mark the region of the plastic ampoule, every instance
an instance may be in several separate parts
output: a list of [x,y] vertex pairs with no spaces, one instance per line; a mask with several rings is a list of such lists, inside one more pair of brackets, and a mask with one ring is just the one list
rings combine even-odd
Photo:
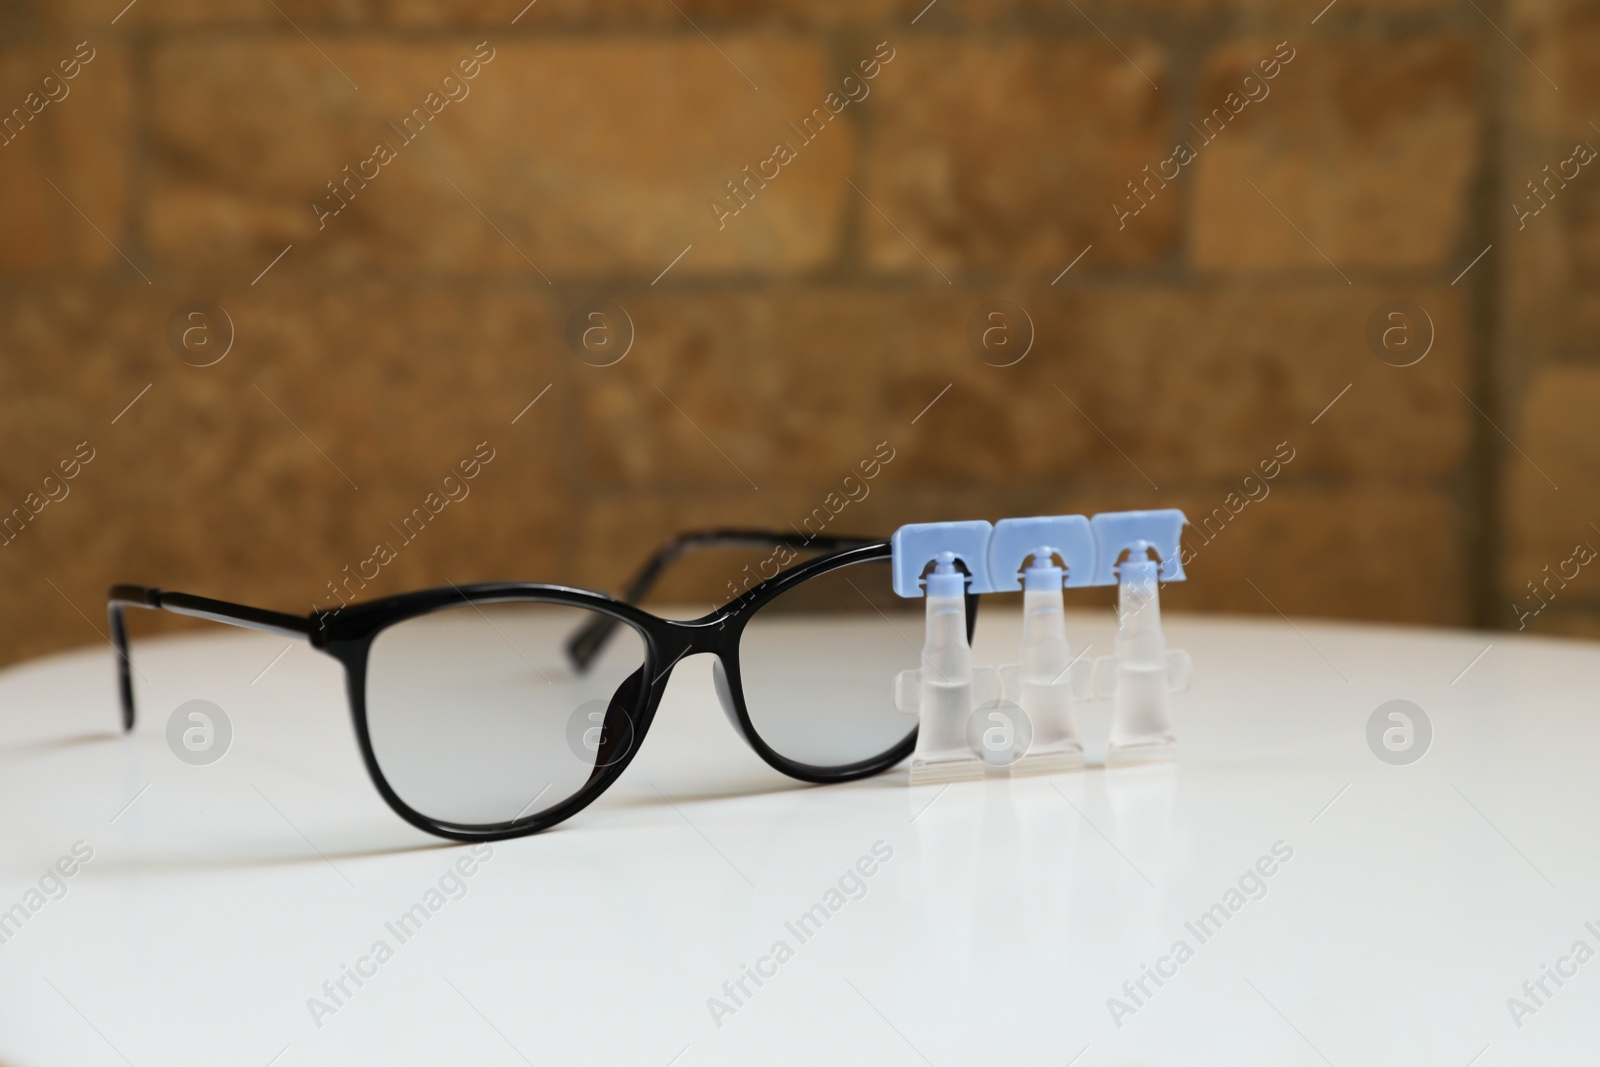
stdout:
[[1074,721],[1070,673],[1073,663],[1065,627],[1062,569],[1053,563],[1054,548],[1042,546],[1032,552],[1032,565],[1024,570],[1023,636],[1018,702],[1032,727],[1032,743],[1027,753],[1013,767],[1013,774],[1049,773],[1083,767],[1083,752]]
[[1159,760],[1173,757],[1176,745],[1168,704],[1169,681],[1167,649],[1161,625],[1158,573],[1159,564],[1147,557],[1147,542],[1136,542],[1130,546],[1129,558],[1119,566],[1118,629],[1116,640],[1117,677],[1113,718],[1107,756],[1107,765]]
[[920,672],[919,735],[911,763],[910,776],[912,785],[983,777],[983,765],[968,745],[966,730],[974,705],[972,654],[967,635],[965,577],[954,567],[955,555],[946,551],[937,556],[934,570],[926,578],[926,625]]

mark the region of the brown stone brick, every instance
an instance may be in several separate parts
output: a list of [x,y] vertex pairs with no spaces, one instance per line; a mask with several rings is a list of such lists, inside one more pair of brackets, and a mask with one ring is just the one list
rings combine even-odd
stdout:
[[[1586,11],[1546,11],[1543,21],[1524,20],[1528,59],[1514,66],[1514,80],[1519,121],[1508,146],[1504,199],[1494,205],[1508,314],[1518,344],[1545,355],[1581,356],[1592,351],[1595,331],[1600,328],[1600,163],[1575,164],[1577,146],[1600,151],[1600,131],[1592,124],[1600,111],[1600,64],[1595,57],[1600,45],[1600,9]],[[1561,170],[1578,173],[1569,180],[1561,178]]]
[[647,295],[622,300],[637,325],[637,355],[611,368],[587,368],[579,375],[590,477],[599,484],[772,488],[848,472],[902,421],[885,391],[880,360],[885,339],[901,322],[902,302],[843,291],[797,293],[777,298],[763,294]]
[[[1236,12],[1284,15],[1298,20],[1307,14],[1308,5],[1296,3],[1292,0],[1142,0],[1142,5],[1156,11],[1177,9],[1199,13],[1227,13]],[[1336,4],[1313,15],[1319,28],[1335,26],[1346,16],[1361,15],[1405,15],[1445,10],[1454,6],[1455,0],[1341,0]]]
[[[904,35],[915,18],[918,31],[1018,25],[1090,30],[1076,11],[1047,0],[865,0],[676,0],[672,5],[649,0],[509,0],[499,4],[468,0],[276,0],[275,7],[246,0],[139,0],[117,23],[120,30],[210,27],[283,27],[292,24],[308,31],[361,28],[450,29],[472,27],[504,33],[587,27],[622,29],[685,28],[690,21],[714,35],[725,28],[757,26],[819,28],[875,26]],[[1135,16],[1154,28],[1175,17],[1196,19],[1241,14],[1307,18],[1306,5],[1292,0],[1084,0],[1078,6],[1097,20]],[[32,27],[104,29],[109,18],[101,0],[22,0],[19,13]],[[1407,14],[1448,9],[1455,0],[1340,0],[1319,22],[1319,29],[1338,24],[1346,15]],[[1569,0],[1516,0],[1515,9],[1535,9],[1542,15]]]
[[[280,0],[273,6],[246,0],[141,0],[118,21],[118,29],[217,27],[287,28],[290,23],[305,30],[361,28],[453,29],[470,27],[496,31],[498,35],[576,26],[689,29],[690,21],[713,32],[726,26],[828,26],[882,20],[908,5],[900,0],[764,0],[759,4],[741,0],[675,0],[674,5],[648,0],[510,0],[503,3],[462,0]],[[90,27],[103,30],[107,22],[106,5],[95,0],[26,0],[27,16],[33,24],[56,28]]]
[[[91,57],[86,65],[76,58],[77,43],[64,38],[0,53],[0,108],[9,125],[0,139],[0,250],[0,273],[15,274],[64,269],[102,270],[108,268],[134,274],[111,242],[130,253],[137,252],[128,229],[129,135],[130,102],[127,62],[121,50],[103,40],[82,53]],[[62,62],[77,73],[70,79],[63,76]],[[13,117],[15,108],[30,116],[26,121]],[[41,110],[32,115],[29,102]]]
[[[908,464],[943,477],[1070,477],[1084,473],[1141,486],[1244,477],[1283,440],[1300,450],[1303,475],[1391,478],[1439,475],[1458,469],[1469,437],[1468,416],[1450,382],[1466,375],[1461,305],[1446,290],[1401,291],[1333,286],[1047,290],[1021,298],[1036,320],[1039,348],[1015,367],[999,369],[978,364],[967,350],[948,348],[949,406],[908,445]],[[1402,296],[1418,299],[1435,319],[1437,337],[1426,359],[1414,367],[1398,368],[1381,363],[1366,345],[1367,320],[1380,303]],[[1351,389],[1316,424],[1311,423],[1348,385]],[[917,372],[929,374],[924,356]]]
[[1166,154],[1171,115],[1159,86],[1168,76],[1161,48],[1146,40],[1121,41],[1127,60],[1099,38],[1037,40],[955,41],[940,37],[917,37],[896,43],[897,57],[882,76],[862,190],[871,203],[858,203],[868,264],[876,271],[939,279],[925,257],[945,276],[979,273],[1050,280],[1093,242],[1089,266],[1153,262],[1170,250],[1177,236],[1178,198],[1162,197],[1121,232],[1112,205],[1128,183]]
[[[944,485],[1090,477],[1141,486],[1244,477],[1285,439],[1303,455],[1298,470],[1309,476],[1403,478],[1449,475],[1463,463],[1473,415],[1451,382],[1467,382],[1461,305],[1451,291],[1334,286],[1045,290],[1011,293],[1035,322],[1035,348],[1015,367],[986,366],[966,345],[967,322],[989,291],[922,294],[822,289],[768,293],[622,297],[637,327],[637,354],[612,368],[580,368],[587,473],[597,484],[769,490],[843,471],[880,440],[892,442],[903,478]],[[1425,360],[1412,367],[1385,366],[1366,346],[1367,321],[1378,306],[1401,295],[1419,301],[1434,319],[1437,337]],[[1314,425],[1311,421],[1348,386],[1351,390]]]
[[[1600,551],[1600,510],[1594,503],[1600,496],[1600,442],[1593,430],[1595,412],[1600,409],[1600,367],[1553,364],[1538,371],[1524,394],[1518,419],[1505,428],[1522,453],[1508,448],[1502,458],[1505,487],[1505,563],[1499,579],[1508,601],[1501,623],[1515,627],[1519,617],[1515,604],[1530,612],[1543,603],[1528,588],[1529,581],[1542,588],[1549,573],[1558,575],[1580,542]],[[1579,567],[1569,566],[1566,588],[1558,581],[1538,595],[1568,610],[1581,604],[1592,609],[1600,604],[1600,565],[1600,561]]]
[[[1371,484],[1337,488],[1284,485],[1246,507],[1219,533],[1186,532],[1185,544],[1193,555],[1187,568],[1190,578],[1169,597],[1175,610],[1206,610],[1268,615],[1311,616],[1454,625],[1468,622],[1461,507],[1444,493],[1424,487]],[[1182,494],[1180,504],[1193,521],[1223,503],[1223,496],[1190,492]]]
[[[562,25],[575,23],[684,25],[686,19],[710,28],[733,24],[799,25],[815,27],[890,22],[897,28],[916,13],[908,10],[910,0],[763,0],[759,4],[744,0],[676,0],[679,11],[645,0],[539,0],[539,5],[524,17],[524,22],[538,12],[541,25]],[[905,13],[905,21],[897,17]]]
[[[1297,28],[1318,17],[1316,32],[1337,25],[1347,16],[1400,15],[1441,10],[1452,6],[1455,0],[1339,0],[1318,18],[1320,5],[1308,5],[1297,0],[1080,0],[1079,7],[1102,25],[1102,18],[1123,18],[1141,16],[1159,24],[1177,18],[1197,20],[1219,16],[1245,15],[1287,17]],[[1009,13],[1008,6],[991,4],[983,0],[941,0],[936,10],[952,5],[945,17],[959,17],[969,21],[994,16],[996,8]],[[1016,0],[1015,9],[1040,18],[1057,17],[1083,25],[1082,16],[1049,0]]]
[[[155,142],[150,214],[151,243],[166,262],[227,267],[247,280],[291,241],[297,246],[287,271],[420,270],[560,277],[623,274],[651,280],[691,243],[672,280],[734,269],[780,274],[817,265],[833,257],[854,138],[848,123],[835,122],[791,163],[720,233],[710,203],[742,169],[770,157],[775,141],[792,136],[785,125],[821,105],[832,85],[817,47],[762,38],[725,39],[720,46],[737,70],[696,34],[660,39],[502,43],[468,88],[471,95],[449,104],[408,144],[394,129],[474,47],[471,43],[414,45],[352,40],[327,43],[326,53],[360,88],[359,93],[311,46],[294,40],[244,43],[186,39],[158,48],[152,62]],[[320,221],[311,204],[339,205],[324,183],[345,180],[345,165],[378,176],[344,186],[348,207]],[[395,148],[396,158],[381,167],[363,164],[380,140]]]
[[1600,11],[1593,0],[1508,0],[1503,25],[1507,31],[1520,34],[1519,46],[1530,53],[1544,44],[1558,42],[1570,24]]
[[[1196,147],[1191,254],[1196,267],[1212,272],[1296,267],[1347,273],[1365,268],[1442,268],[1450,264],[1463,236],[1469,187],[1479,163],[1478,119],[1473,108],[1477,62],[1472,42],[1454,34],[1396,40],[1300,38],[1291,42],[1295,58],[1268,84],[1270,95],[1247,106],[1213,141]],[[1211,56],[1197,92],[1197,112],[1223,106],[1255,63],[1273,53],[1274,42],[1264,39],[1227,42]]]
[[[1514,344],[1521,353],[1580,358],[1594,352],[1593,340],[1600,328],[1600,282],[1584,277],[1600,248],[1600,175],[1595,175],[1593,189],[1575,185],[1565,190],[1521,231],[1510,225],[1490,255],[1503,255],[1500,272]],[[1532,152],[1520,173],[1535,173],[1542,164]],[[1542,158],[1553,165],[1571,152],[1546,152]],[[1511,218],[1510,203],[1506,203],[1507,219]],[[1600,138],[1594,138],[1595,147],[1600,148]]]

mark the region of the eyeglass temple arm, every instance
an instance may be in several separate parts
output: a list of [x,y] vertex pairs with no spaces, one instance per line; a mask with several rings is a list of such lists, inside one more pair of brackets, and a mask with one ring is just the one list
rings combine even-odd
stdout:
[[123,730],[132,730],[136,718],[124,610],[128,606],[169,612],[290,637],[310,638],[314,625],[312,619],[208,598],[136,585],[114,585],[108,593],[108,615],[112,645],[117,654],[117,667]]
[[[767,530],[722,530],[691,531],[679,535],[656,551],[623,590],[621,600],[636,605],[653,588],[666,568],[680,556],[691,550],[733,547],[784,547],[836,551],[879,543],[883,539],[800,535]],[[579,671],[585,671],[602,650],[619,623],[609,616],[596,615],[593,619],[575,631],[565,644],[569,657]]]

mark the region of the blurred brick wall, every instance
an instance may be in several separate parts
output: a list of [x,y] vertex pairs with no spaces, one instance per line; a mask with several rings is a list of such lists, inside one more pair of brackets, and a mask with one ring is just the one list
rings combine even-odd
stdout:
[[[1514,627],[1533,580],[1547,592],[1529,628],[1600,632],[1600,574],[1546,581],[1598,528],[1600,370],[1591,340],[1600,307],[1600,167],[1585,166],[1531,219],[1512,208],[1526,183],[1600,135],[1600,13],[1580,3],[1321,0],[1051,0],[600,1],[300,0],[0,1],[0,108],[53,99],[0,149],[0,510],[60,494],[0,547],[0,660],[98,640],[106,584],[125,579],[304,611],[383,543],[396,548],[366,593],[489,578],[547,579],[614,588],[655,542],[680,529],[720,524],[788,526],[846,498],[844,478],[885,448],[893,457],[830,522],[830,532],[883,533],[906,521],[1174,505],[1213,522],[1190,535],[1192,583],[1172,597],[1182,608]],[[408,544],[396,529],[482,441],[495,458]],[[1012,310],[1009,350],[969,344],[973,315],[992,299],[1025,309],[1034,344],[1011,366],[1028,325]],[[727,187],[784,141],[795,155],[736,212]],[[175,311],[199,299],[224,309],[184,347],[168,338]],[[604,300],[620,362],[582,346],[583,314]],[[853,99],[807,144],[790,125],[850,93]],[[83,442],[94,457],[69,481],[44,482]],[[1374,312],[1408,301],[1388,336]],[[418,107],[422,132],[408,143],[398,127]],[[94,57],[60,80],[80,41]],[[676,596],[716,598],[680,579]]]

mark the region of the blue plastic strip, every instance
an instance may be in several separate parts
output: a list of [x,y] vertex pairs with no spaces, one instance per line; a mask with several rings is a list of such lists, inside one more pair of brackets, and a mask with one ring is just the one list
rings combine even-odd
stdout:
[[993,592],[988,566],[988,549],[993,525],[984,519],[970,521],[912,524],[899,527],[891,537],[894,592],[903,598],[921,598],[924,594],[920,576],[941,552],[951,552],[963,563],[970,575],[968,591],[974,593]]
[[1064,589],[1093,585],[1096,574],[1097,546],[1089,519],[1080,515],[1004,519],[995,524],[988,551],[989,578],[995,591],[1014,591],[1022,588],[1021,573],[1024,561],[1038,547],[1054,548],[1065,565]]
[[903,525],[891,538],[894,593],[904,598],[924,597],[922,574],[941,552],[952,552],[970,573],[968,591],[975,593],[1014,591],[1023,587],[1019,575],[1024,561],[1037,547],[1053,547],[1066,565],[1063,588],[1117,585],[1117,565],[1123,553],[1141,541],[1153,547],[1160,561],[1159,575],[1162,581],[1185,581],[1180,555],[1180,536],[1187,519],[1180,509],[1100,513],[1090,518],[1079,515],[1006,519],[995,525],[983,520]]
[[1136,542],[1146,542],[1154,548],[1161,562],[1160,576],[1163,581],[1181,581],[1185,579],[1180,557],[1180,540],[1182,528],[1187,521],[1183,511],[1176,509],[1102,513],[1091,517],[1090,523],[1097,545],[1097,565],[1094,585],[1117,585],[1116,566],[1123,552],[1130,549]]

